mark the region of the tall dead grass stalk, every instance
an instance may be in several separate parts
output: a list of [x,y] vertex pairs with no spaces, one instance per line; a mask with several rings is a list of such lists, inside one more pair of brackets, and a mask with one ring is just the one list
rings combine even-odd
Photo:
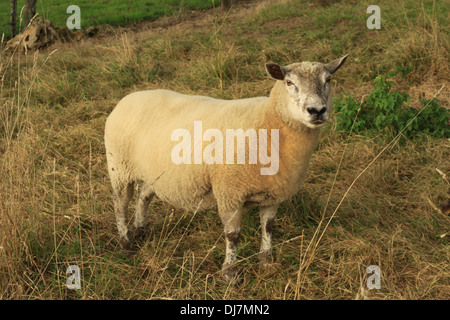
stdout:
[[[29,169],[34,155],[30,154],[29,146],[35,138],[31,133],[33,129],[32,122],[30,118],[31,96],[35,83],[44,66],[56,50],[53,50],[39,66],[39,53],[32,54],[31,66],[28,66],[29,55],[15,51],[9,56],[4,53],[0,54],[0,142],[0,175],[4,177],[0,193],[0,246],[4,249],[0,250],[0,280],[2,290],[0,294],[15,298],[20,298],[27,293],[40,299],[40,294],[37,288],[37,283],[41,281],[45,282],[43,271],[36,262],[30,247],[29,235],[23,229],[30,223],[22,213],[26,208],[25,202],[30,203],[38,201],[34,196],[33,184],[35,177]],[[36,271],[37,277],[31,277],[30,267]],[[4,278],[5,273],[8,277]]]
[[[306,279],[306,273],[311,264],[314,259],[318,246],[326,232],[331,222],[350,191],[358,180],[388,148],[392,147],[396,144],[403,133],[413,122],[428,106],[434,98],[438,96],[445,86],[444,84],[435,94],[433,98],[417,113],[391,141],[375,156],[359,174],[355,177],[350,185],[347,189],[336,207],[332,213],[319,237],[315,239],[325,219],[325,214],[330,197],[334,187],[331,188],[328,198],[327,204],[324,209],[322,217],[306,251],[300,264],[299,273],[303,273],[302,280]],[[334,186],[345,151],[345,148],[335,176],[333,186]],[[299,300],[301,293],[301,289],[296,288],[296,294],[295,298]],[[313,244],[313,248],[309,256],[308,260],[306,260],[308,249]],[[298,281],[298,285],[302,285],[303,281]]]

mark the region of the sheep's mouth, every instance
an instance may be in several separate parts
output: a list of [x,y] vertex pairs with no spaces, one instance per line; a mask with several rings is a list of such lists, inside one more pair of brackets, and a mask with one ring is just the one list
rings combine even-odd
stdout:
[[312,121],[308,121],[304,122],[305,125],[310,128],[314,129],[319,128],[325,125],[327,121],[321,120],[316,120]]
[[326,123],[326,121],[324,120],[316,120],[309,122],[315,126],[320,126]]

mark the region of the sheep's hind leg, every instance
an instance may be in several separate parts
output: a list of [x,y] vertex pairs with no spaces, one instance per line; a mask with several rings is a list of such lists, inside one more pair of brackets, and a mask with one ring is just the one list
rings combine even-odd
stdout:
[[240,226],[243,209],[242,207],[235,210],[228,211],[224,211],[219,209],[219,213],[221,218],[224,225],[224,231],[226,243],[226,255],[225,260],[223,264],[222,270],[222,274],[226,281],[233,285],[238,285],[240,282],[239,275],[239,271],[236,265],[236,251],[239,238],[240,234]]
[[273,263],[272,248],[272,232],[274,220],[277,212],[278,204],[273,206],[263,207],[260,210],[260,216],[262,235],[261,242],[261,246],[259,256],[260,263],[263,268],[267,268]]
[[146,225],[147,216],[149,204],[154,196],[154,192],[148,185],[144,183],[141,188],[141,190],[137,201],[134,222],[133,238],[138,241],[144,240],[145,234],[144,229]]
[[131,182],[126,184],[114,187],[115,194],[114,203],[114,207],[117,226],[121,245],[122,249],[127,251],[131,249],[130,244],[130,236],[127,225],[128,207],[131,197],[132,199],[134,188],[134,184],[135,183]]

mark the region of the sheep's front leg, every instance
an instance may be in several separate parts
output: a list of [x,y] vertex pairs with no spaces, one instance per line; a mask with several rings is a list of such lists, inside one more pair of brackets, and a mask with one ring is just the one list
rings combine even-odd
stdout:
[[243,209],[242,207],[235,210],[219,210],[219,214],[221,218],[224,225],[224,231],[226,243],[226,254],[222,269],[222,273],[226,281],[227,281],[233,285],[235,285],[239,283],[238,275],[239,271],[236,265],[236,251],[239,238],[240,234],[240,226]]
[[274,206],[261,207],[260,212],[260,217],[262,234],[260,251],[259,256],[261,266],[265,268],[269,266],[273,262],[272,251],[272,234],[273,226],[275,218],[277,211],[278,205],[272,205]]

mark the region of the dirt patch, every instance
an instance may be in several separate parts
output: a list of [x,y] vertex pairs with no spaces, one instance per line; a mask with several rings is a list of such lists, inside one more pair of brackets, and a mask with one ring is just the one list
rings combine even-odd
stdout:
[[82,30],[72,31],[68,29],[55,27],[52,22],[41,17],[37,17],[28,25],[26,29],[7,42],[5,49],[5,51],[12,51],[27,52],[33,50],[37,50],[48,47],[57,42],[68,42],[79,41],[85,37],[90,37],[94,35],[98,32],[98,28],[94,27],[87,28],[86,30]]

